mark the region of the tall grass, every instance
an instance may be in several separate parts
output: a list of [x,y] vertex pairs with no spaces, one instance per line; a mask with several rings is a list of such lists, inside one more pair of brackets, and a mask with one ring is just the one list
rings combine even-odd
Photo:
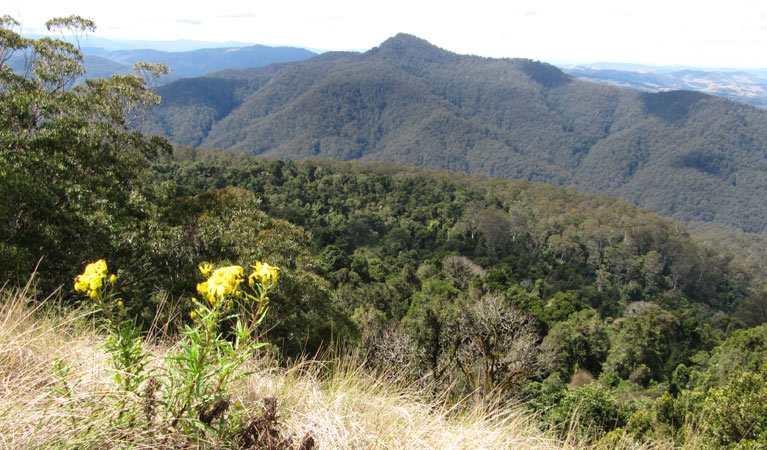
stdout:
[[[281,431],[296,442],[309,433],[321,449],[573,449],[586,447],[570,439],[568,443],[557,440],[535,428],[535,420],[518,405],[488,408],[477,405],[451,405],[439,400],[429,400],[414,386],[401,385],[391,374],[374,375],[362,368],[360,359],[350,356],[322,361],[318,359],[304,360],[288,368],[281,367],[266,358],[249,360],[246,370],[254,372],[236,385],[232,399],[257,414],[266,397],[277,397]],[[121,410],[104,399],[118,395],[110,377],[108,359],[101,347],[103,339],[95,330],[87,312],[52,307],[53,300],[32,303],[26,289],[0,289],[0,448],[15,449],[61,448],[127,448],[138,449],[161,448],[206,448],[206,443],[191,443],[162,429],[119,418],[130,417],[131,411]],[[158,362],[168,350],[168,344],[155,344],[148,347]],[[632,448],[630,440],[618,439],[612,448]],[[674,448],[669,443],[634,447],[639,448]]]

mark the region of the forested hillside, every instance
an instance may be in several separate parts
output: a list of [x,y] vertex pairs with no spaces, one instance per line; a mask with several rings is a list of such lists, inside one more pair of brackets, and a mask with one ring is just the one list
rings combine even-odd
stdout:
[[[495,180],[443,171],[429,171],[379,163],[291,162],[253,159],[242,154],[177,149],[174,158],[152,166],[154,184],[172,183],[178,196],[169,206],[174,215],[189,215],[185,222],[175,222],[187,239],[202,231],[199,225],[217,217],[214,199],[231,205],[231,196],[258,199],[253,205],[271,217],[290,221],[306,233],[306,252],[298,266],[325,281],[336,316],[316,315],[316,310],[279,295],[283,308],[276,315],[291,324],[287,330],[277,326],[271,338],[286,350],[293,348],[287,336],[304,334],[305,344],[324,340],[316,331],[334,329],[337,336],[360,343],[372,368],[400,367],[399,376],[451,386],[457,399],[466,394],[528,399],[529,407],[542,413],[541,423],[566,427],[573,420],[582,421],[584,439],[626,433],[637,442],[674,437],[684,443],[685,422],[714,420],[702,411],[717,402],[737,402],[746,391],[731,395],[724,386],[749,370],[756,374],[767,359],[761,350],[767,318],[762,278],[744,268],[742,258],[694,241],[680,225],[619,199],[606,199],[530,182]],[[573,406],[592,401],[591,406],[571,418]],[[241,230],[240,219],[231,219],[229,228]],[[287,250],[275,247],[272,259]]]
[[583,191],[621,196],[659,213],[683,220],[711,221],[755,232],[764,231],[767,208],[763,200],[767,141],[767,112],[754,107],[691,91],[644,93],[576,80],[550,65],[527,60],[503,60],[453,54],[409,35],[398,35],[366,53],[328,53],[297,63],[221,73],[170,84],[157,91],[165,99],[148,123],[148,130],[166,136],[178,144],[239,151],[288,159],[317,158],[376,160],[571,186]]

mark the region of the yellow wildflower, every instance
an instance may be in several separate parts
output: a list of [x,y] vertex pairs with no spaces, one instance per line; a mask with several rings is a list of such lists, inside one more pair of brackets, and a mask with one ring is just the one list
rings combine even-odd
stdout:
[[211,264],[209,263],[201,263],[198,267],[198,268],[202,274],[206,276],[210,275],[210,274],[213,269]]
[[77,291],[84,292],[92,298],[94,298],[98,295],[97,290],[103,286],[103,281],[107,275],[107,263],[103,259],[87,265],[84,272],[76,277],[74,281],[74,289]]
[[194,310],[193,309],[190,313],[190,317],[192,320],[196,319],[197,315],[197,312]]
[[256,264],[251,266],[254,270],[249,276],[249,284],[252,288],[257,280],[264,284],[270,283],[275,285],[277,282],[279,268],[275,266],[270,266],[269,264],[256,261]]
[[117,302],[117,306],[120,308],[124,307],[123,306],[123,302],[118,300]]
[[243,268],[240,266],[229,266],[221,268],[215,270],[206,281],[197,285],[197,291],[208,299],[212,304],[218,298],[228,295],[236,295],[238,292],[237,288],[243,280]]
[[115,274],[111,274],[109,280],[111,282],[109,283],[114,285],[115,284],[117,280],[117,276]]

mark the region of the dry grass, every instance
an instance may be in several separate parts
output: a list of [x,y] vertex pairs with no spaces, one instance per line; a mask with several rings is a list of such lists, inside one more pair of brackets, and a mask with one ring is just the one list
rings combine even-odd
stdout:
[[350,357],[328,363],[331,367],[315,362],[305,362],[288,370],[260,374],[241,390],[241,394],[246,398],[261,398],[272,394],[279,398],[286,417],[285,426],[287,432],[299,436],[310,432],[323,449],[563,449],[562,444],[546,437],[532,427],[531,419],[518,407],[490,412],[478,407],[461,410],[457,407],[448,408],[440,401],[429,402],[422,400],[423,396],[406,386],[399,386],[388,377],[369,375]]
[[[279,403],[278,413],[283,434],[294,436],[295,443],[310,433],[320,449],[568,449],[584,448],[576,443],[564,443],[546,436],[534,427],[534,420],[518,406],[487,409],[477,406],[445,406],[445,402],[427,401],[414,387],[398,385],[393,376],[374,376],[362,369],[356,358],[348,357],[327,362],[305,361],[286,369],[264,360],[252,360],[247,369],[255,373],[240,382],[231,398],[258,413],[264,397],[275,396]],[[58,448],[200,448],[176,436],[118,420],[122,413],[108,397],[114,399],[107,358],[100,346],[102,339],[94,330],[87,315],[77,311],[53,313],[50,308],[30,307],[26,291],[2,289],[0,293],[0,448],[13,449]],[[667,445],[635,446],[626,440],[609,448],[674,448]],[[168,348],[156,346],[151,349],[159,362]],[[125,403],[139,405],[140,401]]]
[[89,314],[44,306],[50,299],[32,306],[25,289],[16,290],[2,289],[0,293],[0,448],[15,449],[58,448],[118,448],[122,441],[147,442],[146,448],[154,448],[149,437],[141,439],[141,430],[116,429],[109,424],[115,423],[115,416],[121,413],[105,400],[108,394],[114,396],[106,355],[100,347],[102,340],[93,330]]

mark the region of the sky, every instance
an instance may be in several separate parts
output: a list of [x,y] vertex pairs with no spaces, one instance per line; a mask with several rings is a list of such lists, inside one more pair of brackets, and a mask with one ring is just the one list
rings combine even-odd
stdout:
[[388,0],[384,3],[360,0],[282,0],[216,1],[136,0],[116,2],[100,0],[0,0],[0,15],[7,13],[23,23],[22,33],[45,32],[44,22],[52,17],[75,14],[94,20],[98,28],[93,35],[104,38],[142,40],[168,40],[189,39],[220,42],[235,41],[274,46],[286,45],[325,50],[367,50],[400,32],[412,34],[453,52],[493,57],[524,57],[558,64],[614,62],[670,66],[684,65],[705,68],[767,68],[767,0],[475,0],[451,1]]

